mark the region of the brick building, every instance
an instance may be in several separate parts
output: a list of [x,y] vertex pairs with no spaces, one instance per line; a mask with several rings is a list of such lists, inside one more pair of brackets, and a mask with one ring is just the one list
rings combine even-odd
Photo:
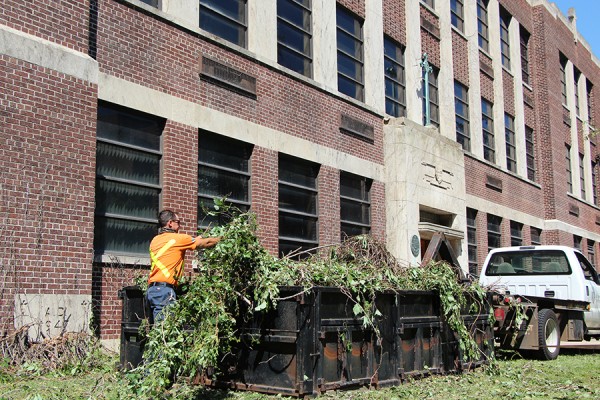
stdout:
[[599,115],[600,63],[576,28],[576,15],[566,16],[546,0],[229,0],[39,0],[0,0],[0,206],[4,219],[0,260],[0,329],[32,323],[35,335],[86,328],[92,317],[102,339],[115,343],[120,331],[121,304],[116,291],[148,268],[147,245],[155,231],[157,211],[172,206],[184,217],[184,230],[191,234],[213,222],[203,216],[200,205],[227,194],[234,203],[257,214],[262,242],[273,253],[339,242],[344,234],[370,233],[383,240],[402,262],[417,264],[433,232],[442,231],[448,236],[465,270],[475,273],[490,248],[518,244],[561,244],[579,247],[598,266],[600,215],[597,184],[600,158],[593,127]]

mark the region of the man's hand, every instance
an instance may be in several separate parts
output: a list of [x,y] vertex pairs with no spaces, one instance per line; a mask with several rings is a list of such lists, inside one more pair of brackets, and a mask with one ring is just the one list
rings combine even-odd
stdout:
[[196,248],[209,248],[214,246],[220,241],[222,237],[207,237],[209,238],[196,237],[195,241],[196,245]]

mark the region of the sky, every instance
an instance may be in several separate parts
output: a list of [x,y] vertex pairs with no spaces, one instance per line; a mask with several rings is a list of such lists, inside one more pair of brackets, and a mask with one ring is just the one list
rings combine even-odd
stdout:
[[564,15],[568,17],[568,8],[575,8],[576,14],[576,21],[577,29],[579,32],[589,44],[595,56],[600,59],[600,0],[547,0],[552,3],[555,3]]

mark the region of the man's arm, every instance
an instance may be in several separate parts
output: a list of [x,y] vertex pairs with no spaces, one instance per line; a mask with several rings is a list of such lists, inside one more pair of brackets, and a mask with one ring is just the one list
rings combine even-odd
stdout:
[[213,237],[203,238],[199,236],[195,238],[196,248],[207,248],[215,246],[221,239],[221,237]]

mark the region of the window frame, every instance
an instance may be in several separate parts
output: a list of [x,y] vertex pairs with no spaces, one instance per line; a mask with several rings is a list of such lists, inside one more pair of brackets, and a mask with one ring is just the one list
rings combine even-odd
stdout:
[[522,246],[523,244],[523,224],[516,221],[511,220],[510,222],[511,242],[511,246]]
[[540,245],[542,244],[541,240],[542,230],[539,228],[531,226],[530,229],[530,235],[531,245]]
[[[364,102],[365,96],[364,52],[364,33],[363,31],[364,21],[355,14],[343,7],[337,4],[336,11],[336,34],[337,66],[338,91],[359,101]],[[358,76],[353,77],[344,72],[340,68],[340,59],[349,59],[355,67]],[[341,47],[341,38],[348,37],[353,41],[355,50],[354,54],[350,54]],[[340,25],[340,16],[344,16],[352,20],[353,24],[353,32]],[[340,83],[345,81],[351,85],[354,93],[346,92],[343,84]]]
[[463,0],[450,0],[451,22],[452,26],[453,26],[462,33],[464,32],[464,5]]
[[[405,68],[404,47],[399,44],[387,35],[384,35],[384,65],[385,87],[385,91],[386,113],[395,117],[401,117],[406,116],[406,89]],[[388,69],[393,66],[398,70],[394,77],[392,73],[388,74]],[[392,88],[392,94],[398,93],[398,96],[388,95],[388,83]],[[393,50],[394,58],[390,53],[388,50]],[[386,68],[387,63],[392,65]],[[395,112],[390,113],[391,109]],[[391,45],[394,48],[390,49]]]
[[[312,41],[313,36],[312,31],[312,4],[311,0],[277,0],[277,58],[278,64],[283,66],[309,78],[312,78],[313,70]],[[285,26],[303,37],[303,50],[298,49],[290,43],[286,43],[282,38],[283,34],[280,30],[280,24]],[[303,14],[303,26],[299,26],[296,22],[292,21],[284,16],[280,7],[283,3],[300,8]],[[301,68],[290,61],[284,62],[282,54],[282,53],[289,52],[303,60]]]
[[477,14],[478,36],[478,42],[480,49],[489,54],[489,33],[488,12],[487,8],[489,4],[489,0],[477,0]]
[[468,255],[469,273],[473,275],[477,275],[479,271],[478,272],[477,241],[477,215],[478,211],[474,209],[467,208],[467,233]]
[[526,125],[525,128],[526,157],[527,165],[527,178],[532,181],[536,181],[535,155],[534,138],[534,132],[532,128]]
[[507,11],[500,7],[500,38],[501,56],[502,66],[510,71],[511,69],[510,46],[510,31],[509,29],[512,17]]
[[522,25],[520,27],[520,51],[522,79],[523,83],[531,86],[531,81],[529,59],[529,42],[531,38],[530,33],[525,30]]
[[[439,84],[438,79],[440,70],[433,65],[428,79],[429,85],[429,96],[430,118],[430,124],[439,128],[440,124],[439,97]],[[423,91],[423,98],[422,102],[423,112],[423,125],[427,124],[426,123],[426,111],[425,113],[426,105],[426,99]],[[427,72],[423,70],[422,76],[424,84],[424,74]]]
[[[221,0],[199,0],[199,28],[212,34],[228,42],[246,49],[248,42],[248,7],[247,0],[235,0],[239,5],[243,5],[243,10],[238,10],[238,14],[237,17],[230,16],[218,9],[213,2],[218,2]],[[234,28],[234,31],[237,31],[237,37],[235,41],[229,39],[221,32],[216,29],[211,29],[210,27],[203,23],[203,16],[209,16],[224,23],[229,28]]]
[[[345,224],[347,227],[362,230],[358,235],[367,234],[371,233],[371,225],[372,221],[371,210],[371,191],[372,181],[371,179],[344,171],[340,171],[340,228],[342,241],[347,236],[357,236],[355,235],[349,235],[347,230],[343,229]],[[343,219],[345,206],[343,205],[347,202],[360,206],[362,212],[361,219],[365,217],[365,209],[367,221]],[[354,187],[361,194],[357,197],[345,191],[343,181],[349,182],[358,183],[358,187]]]
[[[147,255],[147,245],[156,233],[157,216],[162,199],[162,191],[163,135],[166,119],[129,108],[103,101],[98,101],[96,147],[95,193],[94,222],[94,237],[93,244],[94,254],[99,256],[115,254],[138,257],[142,255]],[[102,164],[100,160],[100,149],[104,146],[123,150],[132,154],[136,153],[150,158],[142,162],[138,167],[148,171],[148,160],[157,159],[155,178],[150,181],[121,176],[115,171],[124,169],[114,161],[110,163],[112,174],[102,173]],[[118,137],[111,137],[103,135],[102,131],[104,114],[103,110],[112,113],[113,118],[117,118],[121,123],[123,119],[140,120],[144,126],[134,130],[128,134],[122,123],[118,125]],[[103,192],[99,187],[104,184],[123,187],[122,195],[136,204],[136,209],[146,209],[145,216],[128,213],[127,208],[120,200],[110,196],[111,200],[103,204],[99,199]],[[138,195],[138,200],[148,198],[150,193],[156,199],[154,204],[140,204],[133,193],[126,193],[127,188],[142,190]],[[124,230],[122,225],[118,230],[116,238],[109,228],[111,222],[118,225],[123,224],[128,225],[129,230]],[[146,135],[146,139],[134,142],[131,140],[137,130],[142,135]],[[122,244],[122,248],[112,248],[107,237]],[[128,157],[125,167],[135,168],[135,159]],[[110,211],[111,201],[118,204],[119,212]],[[157,137],[153,146],[148,139],[153,136]],[[145,138],[142,136],[136,135],[137,140]]]
[[[496,163],[495,150],[495,136],[494,131],[493,108],[493,104],[484,98],[481,98],[482,104],[482,125],[483,147],[483,151],[484,159],[492,163]],[[486,130],[484,122],[487,121],[489,129]],[[489,109],[489,112],[486,113],[485,109]],[[488,143],[486,146],[486,138]]]
[[517,161],[516,140],[514,119],[515,118],[505,112],[505,119],[504,117],[505,127],[506,156],[507,169],[515,174],[517,171]]
[[580,192],[581,198],[585,200],[587,192],[586,189],[585,169],[584,162],[584,154],[580,153],[579,154],[579,162],[580,184]]
[[568,107],[567,88],[567,84],[566,69],[568,61],[568,59],[561,53],[559,58],[560,58],[559,62],[560,68],[561,84],[561,88],[562,104],[564,107]]
[[[282,243],[295,246],[303,250],[303,257],[310,256],[311,250],[319,246],[319,235],[318,178],[320,166],[309,161],[281,153],[279,153],[278,162],[278,218],[279,222],[278,237],[278,252],[280,256],[285,256],[282,250]],[[300,210],[299,207],[294,208],[288,207],[282,207],[282,190],[288,189],[297,193],[303,194],[314,195],[314,212]],[[305,222],[313,228],[314,239],[307,236],[287,236],[282,234],[282,230],[281,222],[283,215],[299,219]],[[302,171],[310,171],[311,175],[304,175],[300,177],[307,178],[306,182],[302,182],[287,180],[282,177],[282,171],[285,167],[285,172],[296,172],[297,176]],[[309,182],[313,182],[312,186]]]
[[[197,230],[204,230],[210,227],[214,223],[221,225],[227,222],[223,217],[216,220],[208,216],[209,223],[203,223],[207,217],[201,214],[202,203],[212,205],[213,199],[227,196],[226,201],[228,204],[243,211],[249,211],[251,204],[251,156],[253,147],[251,144],[212,132],[203,130],[199,130],[198,145],[198,182],[202,178],[201,170],[213,170],[216,174],[212,176],[208,175],[208,179],[216,178],[218,182],[225,177],[232,176],[241,178],[246,181],[246,191],[244,199],[238,199],[231,197],[231,192],[208,193],[202,185],[198,184],[197,201],[198,210],[197,221]],[[222,162],[216,162],[205,159],[202,159],[206,147],[217,150],[225,150],[220,153],[226,155],[230,158],[238,158],[243,160],[241,168],[235,168]],[[239,153],[243,154],[245,152],[247,156],[237,157]]]
[[573,193],[573,182],[572,169],[571,156],[570,152],[572,147],[567,144],[566,147],[566,165],[567,179],[567,183],[568,193]]
[[[461,144],[463,150],[471,152],[470,124],[469,115],[468,88],[456,80],[454,82],[455,117],[456,129],[456,141]],[[459,122],[461,122],[464,127],[464,132],[460,132],[459,127]],[[463,112],[458,112],[460,107]]]
[[[501,228],[502,222],[502,218],[498,216],[487,213],[487,228],[488,248],[488,252],[493,249],[497,248],[502,247],[502,232]],[[490,243],[493,241],[489,239],[493,239],[499,244],[496,246],[492,246]],[[493,229],[497,227],[496,231]]]

